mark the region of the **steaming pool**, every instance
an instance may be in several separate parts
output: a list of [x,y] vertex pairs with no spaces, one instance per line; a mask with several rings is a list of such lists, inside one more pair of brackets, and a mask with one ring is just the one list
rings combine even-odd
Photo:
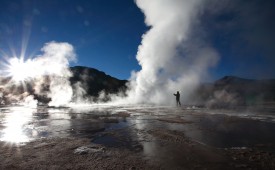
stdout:
[[[273,110],[266,111],[259,114],[257,112],[253,113],[249,111],[241,112],[225,110],[211,110],[202,108],[190,107],[184,107],[180,108],[172,107],[146,106],[124,106],[102,105],[93,105],[89,106],[74,108],[57,108],[41,107],[33,109],[21,106],[9,106],[0,108],[0,137],[1,141],[17,143],[23,143],[42,138],[63,137],[89,138],[92,142],[99,143],[114,147],[127,146],[131,147],[141,145],[144,150],[147,148],[154,148],[152,143],[146,143],[147,136],[139,132],[155,129],[161,129],[174,130],[182,132],[190,139],[203,144],[220,148],[235,147],[244,147],[258,145],[275,143],[275,120]],[[115,132],[118,136],[112,136]],[[122,138],[125,140],[118,140]]]

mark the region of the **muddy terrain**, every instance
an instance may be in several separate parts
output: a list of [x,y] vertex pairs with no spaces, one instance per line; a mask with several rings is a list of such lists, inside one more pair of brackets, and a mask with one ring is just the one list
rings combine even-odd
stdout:
[[[210,115],[207,110],[199,109],[163,107],[133,107],[125,106],[121,107],[105,106],[86,109],[50,108],[23,111],[23,108],[1,108],[0,139],[0,169],[275,169],[274,143],[275,139],[273,134],[275,127],[273,122],[253,119],[249,117],[230,116],[228,111],[222,114],[215,114],[213,110]],[[14,118],[13,114],[22,116],[15,124],[19,125],[22,133],[15,138],[7,138],[7,134],[15,131],[7,131],[12,125],[10,117]],[[21,138],[30,140],[20,142]],[[14,139],[12,143],[6,139]]]

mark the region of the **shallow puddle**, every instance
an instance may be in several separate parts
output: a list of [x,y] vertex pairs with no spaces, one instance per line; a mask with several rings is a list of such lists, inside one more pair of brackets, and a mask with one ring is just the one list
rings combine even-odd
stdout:
[[[153,139],[146,132],[153,129],[158,129],[171,130],[183,132],[185,136],[200,143],[219,148],[242,147],[248,147],[258,145],[269,145],[275,143],[275,123],[271,121],[256,120],[248,116],[242,117],[236,116],[236,111],[232,112],[228,111],[224,114],[219,114],[217,110],[211,112],[211,110],[199,109],[147,106],[112,106],[104,105],[78,109],[68,108],[50,108],[44,107],[33,109],[22,107],[6,107],[0,108],[0,138],[2,141],[17,142],[26,142],[40,138],[59,137],[80,137],[89,138],[95,142],[105,144],[111,146],[121,146],[142,145],[144,152],[147,147],[146,140],[152,143]],[[229,116],[231,112],[233,116]]]

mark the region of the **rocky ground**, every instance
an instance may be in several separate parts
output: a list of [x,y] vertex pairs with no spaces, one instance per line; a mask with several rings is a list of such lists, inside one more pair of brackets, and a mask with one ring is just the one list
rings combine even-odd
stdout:
[[[110,147],[99,144],[95,144],[88,139],[64,138],[51,138],[38,140],[22,145],[18,145],[2,142],[0,144],[0,169],[53,169],[139,169],[223,169],[257,169],[270,170],[275,169],[275,158],[274,154],[256,149],[237,148],[233,149],[215,149],[192,141],[185,137],[184,134],[178,131],[154,130],[143,131],[144,135],[152,135],[167,152],[166,156],[163,152],[161,157],[155,158],[151,156],[144,156],[142,147],[131,148],[125,147]],[[171,159],[176,159],[177,164],[170,163]],[[179,155],[174,158],[173,155]]]
[[[203,113],[192,112],[187,112],[187,110],[171,110],[175,113],[171,114],[169,109],[152,113],[149,108],[142,110],[129,109],[126,111],[117,112],[110,114],[88,114],[93,117],[83,117],[81,123],[76,124],[74,120],[80,121],[80,118],[70,119],[73,127],[67,126],[71,129],[65,129],[65,132],[69,131],[72,135],[68,137],[60,137],[56,136],[44,137],[22,144],[9,143],[4,141],[0,142],[0,169],[37,169],[41,170],[46,169],[56,170],[63,169],[155,169],[183,169],[190,170],[194,169],[225,170],[229,169],[274,170],[275,166],[274,144],[261,144],[248,147],[224,147],[220,148],[204,144],[193,138],[188,137],[186,133],[189,131],[208,133],[208,138],[213,137],[209,134],[219,134],[215,131],[218,126],[223,128],[222,134],[227,133],[230,127],[237,127],[246,123],[245,127],[251,123],[254,127],[257,122],[234,117],[222,116],[207,116]],[[85,131],[85,134],[81,134],[87,127],[82,125],[88,120],[91,120],[89,124],[97,122],[104,124],[104,128],[98,127],[101,130]],[[206,124],[207,131],[200,131],[205,126],[199,126]],[[182,130],[188,126],[188,130]],[[219,121],[208,121],[214,119]],[[262,126],[260,122],[257,126]],[[218,139],[225,136],[219,136]],[[76,115],[72,114],[74,118]]]
[[151,169],[158,168],[154,165],[151,165],[141,158],[140,154],[136,153],[134,154],[128,150],[122,149],[107,148],[101,145],[92,144],[86,139],[58,138],[60,139],[47,139],[35,141],[23,146],[18,146],[1,143],[0,159],[1,161],[0,165],[0,169],[27,169],[25,170],[34,169],[49,169],[53,170],[66,169]]

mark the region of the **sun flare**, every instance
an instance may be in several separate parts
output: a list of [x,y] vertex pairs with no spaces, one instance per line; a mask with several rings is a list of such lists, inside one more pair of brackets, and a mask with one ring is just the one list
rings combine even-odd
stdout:
[[30,62],[26,61],[25,62],[23,58],[21,58],[14,57],[9,60],[8,72],[12,79],[13,80],[17,82],[21,82],[26,80],[32,77],[34,70],[33,70]]

